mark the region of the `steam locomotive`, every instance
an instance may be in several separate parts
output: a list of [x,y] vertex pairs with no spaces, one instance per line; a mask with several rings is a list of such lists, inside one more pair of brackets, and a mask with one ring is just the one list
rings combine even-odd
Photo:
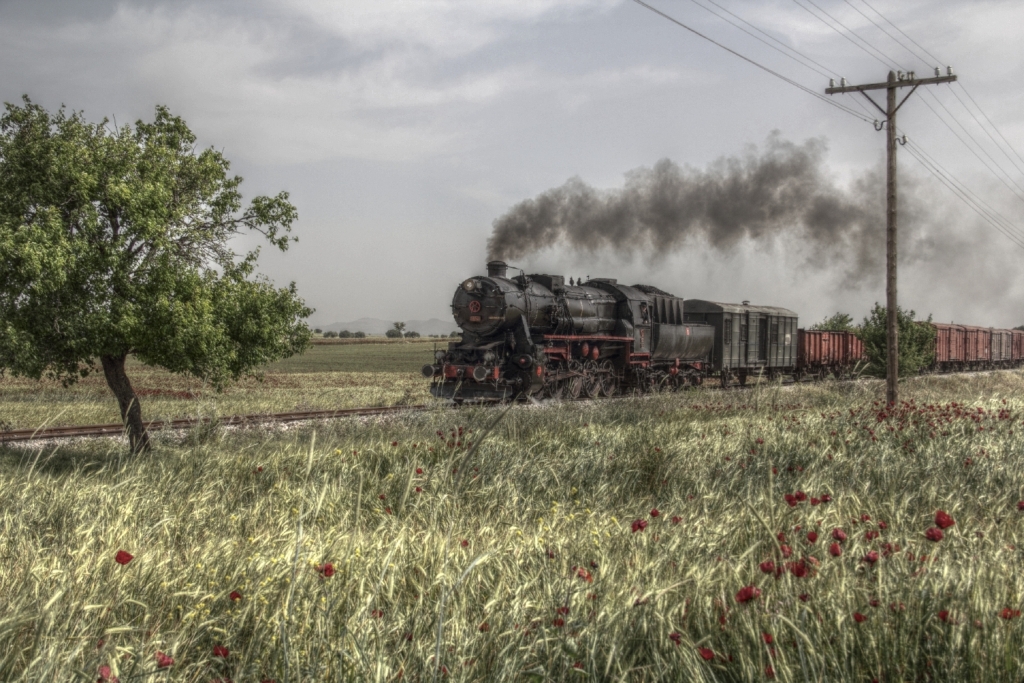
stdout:
[[658,391],[702,384],[709,377],[717,375],[725,386],[734,381],[742,383],[753,373],[771,378],[797,367],[797,314],[783,308],[693,300],[685,301],[650,285],[621,285],[615,279],[597,278],[567,285],[562,276],[523,273],[509,278],[507,263],[493,260],[487,264],[487,275],[468,278],[457,288],[451,306],[455,320],[462,331],[461,341],[450,343],[447,351],[436,351],[434,363],[423,366],[423,375],[431,380],[432,395],[453,400],[506,400],[532,396],[563,398],[609,396],[619,393]]

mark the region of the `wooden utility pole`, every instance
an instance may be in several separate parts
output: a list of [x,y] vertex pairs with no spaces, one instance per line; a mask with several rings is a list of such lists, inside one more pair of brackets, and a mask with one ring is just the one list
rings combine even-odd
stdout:
[[[951,67],[947,67],[947,76],[940,76],[940,69],[936,66],[934,78],[916,79],[914,72],[889,72],[887,82],[854,86],[847,86],[845,78],[837,88],[833,80],[825,91],[829,95],[838,93],[861,92],[886,118],[885,123],[880,125],[876,120],[876,130],[887,129],[887,194],[886,281],[887,307],[887,381],[886,400],[889,405],[896,405],[898,398],[898,333],[897,276],[897,143],[905,144],[907,138],[898,139],[896,131],[896,114],[898,110],[920,85],[948,83],[958,80]],[[866,92],[881,89],[887,90],[887,105],[884,110]],[[897,105],[897,89],[910,86],[914,89]]]

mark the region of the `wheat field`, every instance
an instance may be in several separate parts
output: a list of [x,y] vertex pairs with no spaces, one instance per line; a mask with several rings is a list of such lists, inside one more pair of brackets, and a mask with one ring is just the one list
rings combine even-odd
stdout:
[[0,450],[0,681],[766,681],[1020,681],[1022,676],[1024,499],[1024,374],[1005,373],[909,380],[900,409],[883,411],[880,382],[758,387],[744,392],[700,391],[602,402],[448,410],[322,423],[284,430],[202,430],[158,436],[152,453],[134,459],[113,439]]

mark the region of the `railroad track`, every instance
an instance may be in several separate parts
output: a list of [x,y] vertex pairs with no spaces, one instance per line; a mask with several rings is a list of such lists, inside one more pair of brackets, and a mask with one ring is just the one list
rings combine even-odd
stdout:
[[[302,411],[268,414],[237,415],[216,419],[220,425],[249,425],[271,423],[283,423],[336,418],[384,414],[408,411],[424,410],[427,406],[423,404],[384,407]],[[0,443],[75,437],[117,436],[124,434],[124,426],[119,423],[111,424],[22,429],[0,431]],[[147,422],[146,428],[151,431],[170,429],[187,429],[211,422],[211,418],[164,420]]]

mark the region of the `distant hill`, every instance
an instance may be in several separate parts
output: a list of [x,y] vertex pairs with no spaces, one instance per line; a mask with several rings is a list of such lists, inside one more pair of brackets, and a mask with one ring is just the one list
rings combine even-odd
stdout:
[[[362,318],[349,322],[337,322],[324,326],[314,326],[327,331],[338,332],[344,330],[352,332],[361,331],[369,335],[383,335],[387,330],[392,329],[394,320],[384,320],[373,318]],[[428,320],[405,320],[406,326],[406,331],[415,331],[424,336],[441,334],[446,335],[458,329],[453,320],[445,321],[433,318]]]

